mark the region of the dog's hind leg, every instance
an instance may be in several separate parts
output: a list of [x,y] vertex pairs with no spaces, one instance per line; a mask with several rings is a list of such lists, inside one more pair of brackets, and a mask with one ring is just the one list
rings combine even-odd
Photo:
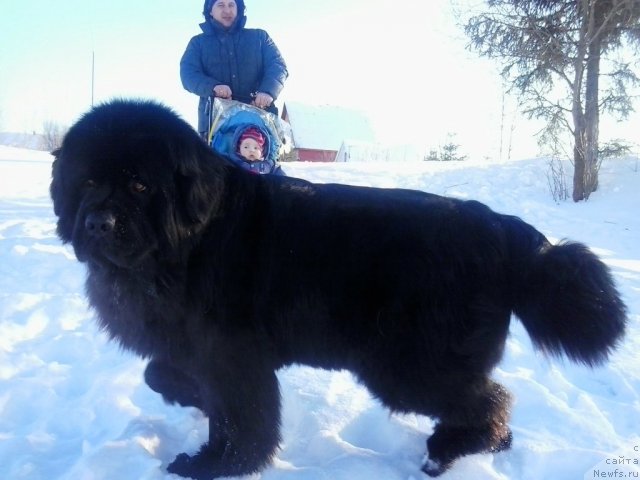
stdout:
[[504,387],[490,380],[486,379],[469,385],[464,391],[457,391],[448,397],[449,403],[439,417],[439,421],[432,436],[427,441],[428,459],[421,470],[433,477],[440,475],[450,467],[457,458],[468,454],[497,452],[511,448],[512,435],[508,423],[511,397]]

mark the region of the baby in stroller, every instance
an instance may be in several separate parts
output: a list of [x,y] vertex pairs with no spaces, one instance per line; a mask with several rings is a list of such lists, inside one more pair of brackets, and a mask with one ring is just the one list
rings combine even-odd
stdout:
[[238,102],[214,98],[212,104],[211,123],[209,144],[215,152],[223,156],[232,162],[253,173],[260,174],[284,174],[279,163],[279,157],[290,143],[291,136],[287,131],[287,125],[272,114],[252,106]]

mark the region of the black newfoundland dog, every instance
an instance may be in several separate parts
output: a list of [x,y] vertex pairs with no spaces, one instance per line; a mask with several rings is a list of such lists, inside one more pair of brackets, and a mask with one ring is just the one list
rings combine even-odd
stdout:
[[290,364],[303,364],[326,369],[348,369],[391,411],[425,414],[438,420],[433,435],[427,440],[428,458],[421,470],[436,477],[464,455],[510,448],[509,393],[489,376],[502,356],[512,314],[520,318],[536,346],[549,354],[565,354],[572,360],[591,365],[604,361],[625,333],[626,311],[606,266],[582,244],[566,242],[552,246],[540,232],[516,217],[495,213],[483,204],[414,191],[311,183],[295,178],[255,175],[233,166],[213,153],[190,126],[169,109],[154,102],[118,100],[94,108],[71,127],[55,157],[51,190],[60,238],[72,244],[77,258],[87,266],[86,292],[102,327],[124,347],[150,360],[144,376],[148,385],[168,401],[201,409],[209,418],[209,440],[196,455],[180,454],[168,467],[169,472],[198,479],[250,474],[268,466],[280,442],[280,396],[276,371]]

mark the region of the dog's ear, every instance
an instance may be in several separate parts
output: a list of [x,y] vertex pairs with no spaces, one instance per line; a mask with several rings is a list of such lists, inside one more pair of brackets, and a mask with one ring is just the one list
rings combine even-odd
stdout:
[[59,159],[61,152],[60,148],[55,150],[50,153],[55,157],[52,164],[52,178],[49,191],[53,202],[54,212],[58,216],[60,212],[61,188],[62,179],[61,181],[60,161]]
[[201,169],[182,168],[176,178],[176,186],[179,202],[178,207],[180,211],[179,213],[185,223],[192,226],[203,225],[207,223],[212,216],[214,216],[219,206],[220,189],[220,184],[219,179],[211,175],[205,175]]
[[49,190],[53,204],[54,214],[58,217],[57,228],[57,234],[64,243],[71,241],[73,229],[74,218],[75,212],[70,212],[67,203],[70,193],[65,191],[65,181],[62,168],[63,156],[61,149],[57,149],[52,152],[54,159],[52,166],[52,178]]
[[166,225],[168,229],[169,243],[175,248],[184,241],[194,241],[199,233],[218,215],[222,208],[222,199],[224,191],[225,175],[224,168],[216,157],[212,158],[212,154],[208,149],[195,152],[191,155],[181,155],[174,176],[174,198],[169,201],[173,204],[168,206],[167,213],[172,217],[167,219]]

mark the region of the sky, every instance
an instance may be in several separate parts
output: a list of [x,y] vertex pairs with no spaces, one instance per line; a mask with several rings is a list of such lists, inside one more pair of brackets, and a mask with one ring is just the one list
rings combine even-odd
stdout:
[[[401,3],[378,0],[331,0],[302,2],[298,0],[247,0],[247,27],[265,29],[273,37],[287,63],[290,75],[277,105],[292,99],[311,104],[329,104],[358,109],[369,117],[381,143],[439,146],[452,138],[467,153],[479,158],[498,155],[501,140],[505,151],[513,124],[512,156],[520,157],[538,154],[533,135],[541,125],[523,121],[515,110],[515,99],[504,99],[497,65],[466,50],[466,40],[455,19],[459,17],[450,1],[407,0]],[[183,89],[179,77],[179,60],[190,38],[200,32],[202,0],[123,0],[65,0],[61,2],[0,0],[0,131],[39,132],[46,120],[68,125],[91,106],[92,57],[94,61],[94,102],[129,96],[155,98],[174,108],[191,123],[195,125],[197,98]],[[623,124],[603,125],[603,137],[632,138],[640,129],[640,113]],[[457,8],[467,12],[479,0],[456,0]],[[501,138],[500,123],[505,125]]]

